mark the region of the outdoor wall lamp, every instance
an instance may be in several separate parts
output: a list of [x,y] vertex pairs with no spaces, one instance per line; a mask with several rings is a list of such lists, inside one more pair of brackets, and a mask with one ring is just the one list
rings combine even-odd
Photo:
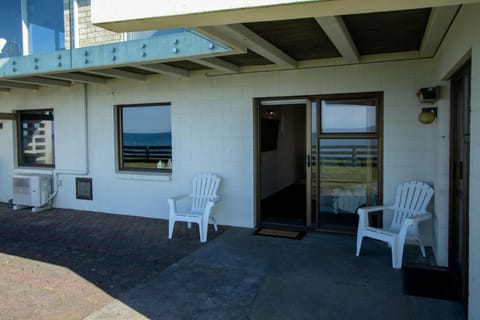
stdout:
[[[421,88],[417,93],[417,97],[420,103],[435,103],[439,99],[440,95],[440,85],[435,87],[429,87]],[[430,124],[434,121],[437,116],[437,107],[425,107],[427,108],[422,108],[422,110],[417,119],[423,124]]]
[[437,116],[437,107],[429,107],[425,108],[422,108],[422,110],[418,117],[418,120],[423,124],[430,124],[434,121]]

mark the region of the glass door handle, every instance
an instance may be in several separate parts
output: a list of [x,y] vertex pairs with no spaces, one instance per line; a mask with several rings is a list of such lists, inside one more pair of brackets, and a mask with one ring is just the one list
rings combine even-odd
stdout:
[[309,167],[311,166],[311,159],[310,155],[307,155],[306,166]]

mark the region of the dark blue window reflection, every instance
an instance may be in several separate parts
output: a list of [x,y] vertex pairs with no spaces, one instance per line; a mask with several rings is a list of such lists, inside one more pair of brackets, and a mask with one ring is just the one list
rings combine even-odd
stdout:
[[[0,58],[24,55],[45,53],[65,49],[65,40],[64,13],[63,0],[3,0],[1,5],[0,14]],[[25,23],[26,28],[22,31],[22,23]]]
[[0,58],[22,55],[23,50],[22,45],[22,30],[21,7],[21,1],[19,0],[11,1],[13,0],[4,0],[1,5],[0,14]]
[[64,15],[63,0],[28,0],[27,12],[28,32],[30,50],[29,54],[37,54],[61,50],[65,48],[64,33]]
[[171,106],[167,104],[149,105],[124,106],[120,107],[120,114],[121,140],[120,169],[153,170],[165,170],[170,171],[172,168],[172,138],[171,115]]

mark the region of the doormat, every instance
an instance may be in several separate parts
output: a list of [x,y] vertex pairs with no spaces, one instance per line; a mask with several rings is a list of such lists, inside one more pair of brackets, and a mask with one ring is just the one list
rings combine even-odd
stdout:
[[456,286],[451,273],[445,269],[432,269],[409,267],[404,267],[402,276],[403,278],[403,286],[404,294],[416,296],[427,297],[446,300],[454,300],[458,302],[459,298],[457,294]]
[[301,239],[305,236],[305,231],[301,231],[289,230],[280,229],[268,228],[261,227],[256,230],[255,230],[253,234],[256,235],[275,237],[287,238],[292,239],[300,240]]

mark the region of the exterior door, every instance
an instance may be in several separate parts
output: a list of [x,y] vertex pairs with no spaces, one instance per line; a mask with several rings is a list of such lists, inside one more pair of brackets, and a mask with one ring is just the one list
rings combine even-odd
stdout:
[[470,127],[470,99],[471,83],[470,79],[471,67],[471,63],[467,62],[451,79],[452,105],[451,124],[452,128],[451,149],[452,154],[451,169],[451,196],[449,254],[449,264],[457,281],[459,297],[466,303],[468,290],[468,231],[469,181]]

